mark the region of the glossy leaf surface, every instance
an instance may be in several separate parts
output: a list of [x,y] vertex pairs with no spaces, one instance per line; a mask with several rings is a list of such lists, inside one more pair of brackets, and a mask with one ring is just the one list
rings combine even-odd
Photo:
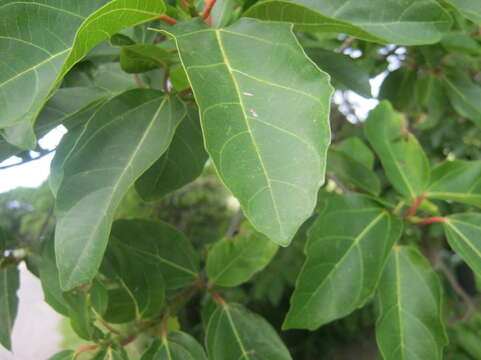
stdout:
[[393,244],[399,238],[402,228],[402,222],[366,196],[358,195],[345,195],[330,198],[323,203],[318,218],[309,230],[305,251],[307,259],[298,277],[295,289],[291,299],[291,306],[283,326],[287,329],[294,328],[304,328],[313,330],[324,324],[348,314],[364,304],[374,292]]
[[448,242],[454,251],[456,251],[478,276],[481,276],[481,214],[473,213],[465,213],[463,214],[455,214],[447,217],[443,225]]
[[392,252],[383,274],[379,287],[378,299],[380,314],[376,328],[376,334],[377,342],[384,360],[411,360],[426,359],[441,360],[443,356],[443,347],[448,343],[441,318],[441,303],[442,295],[439,279],[426,260],[416,248],[408,247],[395,247]]
[[239,285],[247,281],[257,272],[263,269],[271,260],[277,251],[278,246],[272,242],[265,236],[252,229],[248,224],[244,224],[240,229],[238,234],[232,238],[225,238],[217,242],[209,251],[207,261],[207,276],[212,283],[222,286],[230,287]]
[[[239,200],[246,216],[256,229],[281,245],[288,245],[298,228],[314,210],[317,191],[324,178],[326,150],[330,140],[330,132],[328,123],[329,101],[332,90],[325,75],[305,56],[288,24],[269,24],[250,19],[242,19],[233,25],[223,29],[212,29],[197,19],[172,28],[170,35],[175,38],[183,65],[186,71],[198,104],[206,147],[223,181]],[[208,85],[215,82],[215,87]]]
[[435,167],[432,172],[431,183],[426,194],[428,198],[434,199],[449,200],[456,201],[481,207],[481,161],[470,161],[456,160],[454,161],[446,161]]
[[122,197],[135,180],[159,158],[169,146],[177,126],[185,114],[185,107],[175,98],[164,97],[162,93],[153,90],[137,89],[123,93],[104,104],[91,118],[82,130],[69,152],[64,152],[59,162],[62,166],[61,184],[57,194],[56,208],[58,219],[55,235],[56,253],[62,289],[68,290],[91,280],[97,272],[106,246],[114,212]]
[[383,100],[375,109],[371,111],[364,127],[365,134],[380,159],[386,175],[395,189],[408,199],[412,199],[417,197],[425,190],[428,185],[430,174],[429,162],[422,148],[415,137],[407,130],[405,121],[400,114],[395,112],[389,102]]
[[449,14],[434,0],[407,0],[402,2],[395,0],[361,0],[357,1],[343,0],[334,1],[326,0],[267,0],[259,3],[251,8],[245,15],[262,19],[295,23],[299,28],[312,31],[337,32],[343,33],[369,41],[407,45],[415,45],[431,43],[439,41],[443,32],[448,31],[452,23]]
[[275,331],[268,322],[258,315],[251,312],[240,305],[232,304],[225,304],[217,308],[210,318],[206,332],[206,343],[209,360],[241,359],[250,360],[262,359],[265,360],[290,360],[292,359],[287,349]]
[[0,18],[5,19],[0,26],[0,48],[7,57],[3,63],[10,65],[0,67],[0,87],[2,91],[0,99],[0,128],[16,126],[11,132],[20,134],[10,137],[18,147],[33,148],[35,141],[32,126],[40,110],[65,74],[96,45],[122,29],[156,18],[166,9],[163,1],[114,0],[109,2],[105,0],[92,0],[80,2],[74,0],[62,1],[32,0],[19,2],[12,0],[5,0],[0,8]]

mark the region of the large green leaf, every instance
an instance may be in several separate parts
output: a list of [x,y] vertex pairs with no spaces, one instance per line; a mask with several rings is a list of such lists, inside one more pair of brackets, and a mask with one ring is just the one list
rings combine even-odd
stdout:
[[374,171],[366,167],[361,163],[355,160],[351,157],[340,151],[335,148],[331,148],[328,152],[327,169],[328,174],[331,174],[335,176],[343,183],[358,189],[375,195],[379,194],[381,185],[379,179]]
[[448,2],[452,4],[465,16],[469,19],[476,23],[481,24],[481,3],[477,0],[448,0]]
[[240,305],[234,304],[225,304],[218,307],[212,315],[209,320],[206,332],[206,344],[209,360],[216,360],[237,359],[248,360],[254,360],[258,359],[269,360],[290,360],[292,359],[287,349],[270,324],[260,316],[249,311]]
[[389,180],[397,191],[408,199],[413,199],[417,197],[425,190],[428,185],[430,176],[430,169],[428,160],[422,148],[415,137],[408,131],[406,122],[401,115],[395,112],[389,102],[383,100],[375,109],[371,111],[364,127],[366,136],[380,159],[383,167]]
[[329,102],[332,91],[327,75],[322,72],[306,57],[292,32],[291,26],[286,24],[263,23],[252,19],[241,19],[233,25],[223,29],[213,29],[196,19],[172,28],[170,35],[175,38],[183,65],[187,73],[200,109],[201,121],[206,147],[223,181],[239,200],[246,216],[256,229],[281,245],[288,245],[298,228],[311,214],[315,206],[317,190],[324,179],[326,150],[330,140],[330,131],[328,123]]
[[373,294],[393,244],[399,238],[402,228],[400,219],[390,214],[373,200],[361,195],[336,196],[325,201],[318,218],[309,230],[306,250],[307,259],[297,280],[295,289],[291,299],[291,307],[284,323],[283,328],[305,328],[313,330],[326,323],[345,316],[364,304]]
[[68,290],[92,280],[98,269],[106,246],[114,212],[122,197],[135,180],[159,158],[168,147],[178,124],[185,115],[185,107],[175,98],[170,98],[155,90],[134,89],[115,97],[107,102],[92,116],[79,135],[69,152],[63,152],[61,184],[57,194],[56,209],[58,218],[55,235],[56,255],[62,289]]
[[171,226],[162,222],[136,219],[137,220],[119,220],[115,222],[111,232],[113,236],[112,240],[117,246],[122,247],[138,260],[158,266],[160,272],[165,280],[167,289],[176,289],[193,283],[198,280],[199,264],[199,257],[189,240],[183,233]]
[[460,72],[454,72],[444,78],[444,83],[450,102],[458,114],[471,120],[479,127],[481,127],[481,104],[479,100],[481,97],[481,86],[474,83],[466,73]]
[[64,75],[96,45],[122,29],[154,19],[166,10],[163,1],[114,0],[109,2],[105,0],[92,0],[80,2],[76,0],[29,0],[25,1],[5,0],[0,7],[0,16],[3,20],[0,26],[0,51],[4,56],[0,68],[0,128],[6,128],[6,136],[9,141],[22,148],[34,148],[35,140],[32,126],[39,112]]
[[153,166],[144,173],[137,181],[135,185],[137,191],[142,198],[147,201],[157,200],[169,193],[180,188],[194,180],[201,174],[208,156],[204,149],[202,134],[199,121],[198,112],[188,108],[187,114],[177,129],[175,135],[169,148],[163,156],[155,162]]
[[369,72],[365,69],[361,67],[349,56],[318,48],[307,48],[306,53],[321,69],[329,74],[333,79],[341,85],[356,92],[361,95],[367,98],[372,98],[371,88],[369,80]]
[[1,321],[0,324],[0,344],[10,351],[11,349],[11,335],[18,308],[18,302],[17,291],[19,287],[19,272],[17,266],[7,266],[5,267],[0,267],[0,317]]
[[439,279],[427,261],[415,247],[395,247],[385,268],[379,287],[378,299],[380,314],[376,328],[377,342],[384,360],[415,360],[424,359],[441,360],[443,356],[443,347],[447,344],[447,340],[442,321],[442,309],[441,305],[442,297]]
[[383,43],[392,43],[404,45],[416,45],[434,43],[440,40],[443,32],[449,30],[452,21],[448,13],[435,0],[360,0],[356,1],[344,0],[331,1],[327,0],[269,0],[260,2],[248,10],[245,16],[256,17],[261,19],[288,22],[296,24],[298,28],[313,31],[336,32],[348,34],[365,40]]
[[162,339],[162,341],[158,340],[154,341],[151,346],[141,358],[141,360],[207,360],[205,352],[201,345],[193,337],[186,333],[178,331],[169,334],[167,338]]
[[456,214],[446,217],[443,225],[447,239],[452,249],[457,252],[479,277],[481,274],[481,214],[475,213],[465,213],[463,214]]
[[435,167],[432,172],[431,183],[426,194],[428,198],[434,199],[449,200],[470,204],[481,207],[481,161],[470,161],[456,160],[454,161],[446,161]]
[[225,238],[217,242],[209,251],[207,259],[207,276],[212,283],[222,286],[236,286],[247,281],[257,272],[263,269],[270,262],[277,251],[278,246],[272,242],[265,236],[252,229],[248,224],[243,224],[240,229],[238,235],[232,238]]

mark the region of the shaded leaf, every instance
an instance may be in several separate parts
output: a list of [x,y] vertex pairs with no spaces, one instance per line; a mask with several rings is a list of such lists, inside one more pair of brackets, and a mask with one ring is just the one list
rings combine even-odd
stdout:
[[171,56],[169,52],[153,44],[137,44],[133,45],[123,46],[120,53],[120,63],[123,71],[130,73],[142,73],[153,69],[166,67]]
[[75,352],[72,350],[64,350],[54,355],[47,360],[74,360],[75,358]]
[[18,307],[18,300],[17,293],[19,286],[19,272],[17,266],[7,266],[0,268],[0,292],[0,344],[7,349],[11,351],[11,334],[17,313]]
[[446,0],[453,5],[466,17],[472,21],[476,23],[481,24],[481,3],[477,0]]
[[432,269],[427,261],[415,247],[395,247],[392,252],[383,274],[379,287],[378,300],[380,313],[376,328],[376,334],[377,342],[384,360],[410,360],[427,359],[440,360],[443,356],[443,347],[447,344],[447,340],[442,321],[441,304],[442,296],[440,283],[436,273]]
[[452,105],[458,114],[471,120],[479,127],[481,127],[481,104],[479,100],[481,97],[481,86],[474,84],[467,73],[455,72],[444,78],[444,82],[447,94]]
[[367,98],[371,98],[372,97],[368,71],[359,66],[350,56],[345,55],[319,48],[307,48],[306,53],[321,69],[329,74],[332,78],[343,86],[354,91]]
[[426,194],[428,198],[433,199],[449,200],[456,201],[481,207],[481,161],[471,161],[455,160],[453,161],[446,161],[435,167],[432,171],[431,182]]
[[154,341],[148,350],[142,355],[141,360],[185,360],[189,359],[196,360],[207,360],[204,350],[200,344],[193,337],[186,333],[178,331],[176,331],[169,334],[167,338]]
[[328,77],[306,58],[289,25],[283,24],[262,23],[252,19],[242,19],[231,26],[223,29],[211,29],[198,18],[172,28],[170,35],[175,38],[183,65],[187,73],[199,107],[206,147],[223,181],[239,200],[246,216],[254,227],[274,241],[282,245],[288,245],[298,228],[311,214],[314,209],[317,191],[324,178],[325,158],[330,136],[328,121],[329,101],[332,90],[328,82]]
[[93,340],[98,339],[101,334],[100,330],[94,325],[95,316],[92,310],[90,292],[86,289],[76,289],[71,291],[63,293],[63,297],[68,308],[68,316],[70,320],[70,324],[72,328],[79,337],[85,340]]
[[400,114],[395,112],[389,102],[383,100],[375,109],[371,111],[364,127],[365,134],[381,161],[383,167],[389,180],[395,189],[408,199],[412,199],[416,198],[425,190],[428,185],[430,174],[430,169],[428,160],[422,148],[415,137],[408,131],[405,121]]
[[240,305],[234,304],[225,304],[219,307],[211,316],[206,331],[206,344],[209,360],[215,360],[236,359],[255,360],[253,359],[274,360],[288,360],[292,359],[287,349],[275,331],[269,323],[260,316],[249,311]]
[[0,111],[0,128],[6,128],[7,140],[22,148],[34,148],[36,139],[31,128],[40,110],[65,74],[97,44],[124,28],[154,19],[166,9],[163,1],[159,1],[115,0],[108,2],[104,0],[93,0],[81,3],[72,0],[49,3],[39,2],[32,0],[19,2],[12,0],[3,1],[0,11],[0,18],[5,19],[0,26],[0,48],[5,56],[3,63],[9,65],[0,67],[0,88],[2,92]]
[[334,2],[329,0],[269,0],[260,2],[248,10],[245,16],[256,17],[265,20],[283,21],[296,24],[298,28],[310,31],[337,32],[343,33],[369,41],[407,45],[418,45],[438,42],[443,32],[449,30],[452,21],[450,16],[435,0],[407,0],[402,2],[395,0],[377,0],[361,1],[339,0]]
[[217,242],[209,251],[207,259],[207,276],[212,283],[222,286],[230,287],[239,285],[247,281],[257,272],[262,270],[270,262],[277,251],[278,246],[272,242],[265,236],[255,231],[247,223],[241,226],[238,234],[232,238],[225,238]]
[[236,4],[235,0],[223,0],[215,3],[215,4],[211,12],[212,21],[212,25],[217,28],[221,28],[228,25],[232,17],[234,11],[234,7]]
[[140,260],[150,264],[158,266],[160,272],[165,280],[167,289],[176,289],[193,283],[198,280],[199,264],[199,258],[197,253],[186,236],[181,232],[173,227],[165,223],[157,221],[139,220],[119,220],[115,222],[112,231],[112,241],[119,247],[130,253],[130,256],[135,256],[137,261]]
[[366,167],[361,163],[351,158],[335,148],[331,148],[328,152],[327,168],[327,172],[333,174],[343,183],[355,188],[375,195],[379,194],[381,186],[379,179],[375,172]]
[[123,347],[118,345],[114,344],[105,349],[101,350],[96,354],[92,357],[92,360],[128,360],[128,356],[127,353]]
[[382,84],[380,89],[379,96],[380,100],[389,100],[393,106],[398,111],[407,111],[414,103],[415,98],[413,94],[415,90],[417,81],[417,73],[404,67],[401,67],[387,75]]
[[202,134],[199,120],[198,113],[192,109],[188,109],[187,114],[178,127],[171,144],[166,152],[136,181],[135,186],[137,191],[142,198],[147,201],[157,200],[171,192],[180,188],[196,179],[202,172],[208,156],[204,149]]
[[178,124],[185,114],[185,107],[175,98],[170,98],[157,91],[142,89],[134,89],[115,97],[104,104],[90,119],[81,132],[69,152],[62,153],[61,163],[62,167],[61,184],[57,194],[56,209],[58,218],[55,235],[55,246],[61,284],[63,290],[68,290],[92,280],[98,269],[106,246],[114,212],[125,193],[135,180],[159,158],[168,147]]
[[342,152],[347,156],[351,157],[352,159],[362,164],[369,169],[373,169],[375,158],[374,154],[370,148],[358,137],[349,137],[344,140],[340,143],[336,145],[336,150]]
[[365,303],[373,295],[394,242],[401,236],[402,222],[368,197],[360,195],[344,195],[331,198],[323,203],[321,212],[309,231],[305,251],[307,259],[297,280],[295,289],[291,299],[291,306],[283,326],[287,329],[294,328],[305,328],[313,330],[324,324],[347,315]]
[[481,214],[473,213],[465,213],[463,214],[456,214],[446,217],[443,225],[447,239],[453,250],[460,255],[463,259],[473,270],[478,276],[481,276]]

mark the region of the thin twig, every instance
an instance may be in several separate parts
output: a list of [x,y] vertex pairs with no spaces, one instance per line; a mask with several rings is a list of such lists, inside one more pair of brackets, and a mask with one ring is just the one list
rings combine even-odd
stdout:
[[121,332],[112,327],[108,322],[103,319],[104,318],[99,317],[98,319],[99,319],[103,326],[111,332],[117,335],[121,335]]
[[168,79],[169,81],[170,68],[167,67],[164,71],[163,82],[163,88],[165,93],[169,93],[169,88]]
[[462,287],[459,283],[456,278],[453,274],[447,267],[444,263],[442,259],[442,254],[438,254],[436,261],[436,267],[440,269],[448,282],[457,295],[462,299],[466,306],[466,310],[463,316],[459,319],[455,320],[455,322],[464,321],[462,322],[469,320],[471,316],[475,311],[475,305],[473,300],[470,296]]
[[345,39],[345,40],[341,45],[337,51],[337,52],[342,54],[343,52],[351,46],[356,39],[353,37],[349,37]]
[[216,2],[216,0],[206,0],[206,3],[205,8],[200,17],[205,20],[210,16],[211,11],[214,6]]
[[133,74],[133,77],[135,81],[137,87],[140,88],[145,88],[145,86],[142,82],[138,74]]
[[423,193],[418,197],[413,199],[413,204],[406,214],[405,217],[410,217],[415,216],[419,207],[425,199],[426,197],[427,196]]
[[10,168],[22,165],[33,161],[38,160],[46,156],[55,151],[55,149],[53,149],[40,153],[42,154],[36,157],[27,160],[12,164],[3,166],[0,167],[0,170],[4,170]]
[[412,224],[416,225],[427,225],[435,223],[443,223],[446,221],[444,217],[440,216],[436,216],[438,217],[432,217],[421,219],[420,221],[416,221],[416,222]]
[[166,15],[163,15],[159,17],[154,20],[159,20],[171,25],[175,25],[178,24],[178,21],[175,19],[171,17]]

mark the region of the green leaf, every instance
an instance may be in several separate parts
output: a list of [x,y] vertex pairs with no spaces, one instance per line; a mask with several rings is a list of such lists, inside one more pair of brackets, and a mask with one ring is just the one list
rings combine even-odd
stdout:
[[147,201],[152,201],[160,199],[169,193],[180,188],[196,179],[202,172],[208,156],[204,149],[202,134],[199,120],[198,113],[192,109],[188,109],[187,114],[177,129],[169,149],[155,162],[153,166],[144,173],[136,182],[135,186],[137,191],[142,198]]
[[451,248],[459,254],[479,277],[481,274],[481,214],[473,213],[465,213],[463,214],[456,214],[446,217],[443,225],[446,236]]
[[288,245],[298,228],[311,214],[315,206],[317,192],[324,179],[326,150],[331,137],[328,122],[329,102],[332,90],[328,82],[328,77],[306,58],[289,25],[283,24],[264,23],[251,19],[241,19],[232,26],[222,29],[211,29],[198,18],[171,28],[169,34],[175,38],[183,65],[189,78],[200,112],[206,148],[223,181],[239,200],[246,216],[254,227],[274,241],[284,246]]
[[280,21],[294,23],[300,29],[311,31],[338,32],[350,35],[364,40],[382,43],[391,43],[403,45],[418,45],[438,42],[444,32],[450,29],[452,21],[450,15],[435,0],[407,0],[401,2],[397,0],[373,0],[365,1],[361,0],[353,2],[346,0],[331,1],[327,0],[268,0],[259,3],[248,10],[245,15],[271,21]]
[[75,352],[72,350],[66,350],[59,352],[48,359],[49,360],[74,360],[75,358]]
[[379,96],[380,100],[389,100],[393,106],[398,111],[408,111],[415,101],[413,94],[415,90],[417,81],[417,73],[404,67],[402,67],[388,74],[382,84],[380,89]]
[[215,284],[220,286],[231,287],[239,285],[249,280],[255,273],[260,271],[267,266],[277,252],[278,246],[272,242],[266,237],[252,229],[251,225],[245,224],[241,226],[238,234],[233,238],[225,238],[217,242],[209,251],[207,259],[207,275],[210,281]]
[[466,17],[477,24],[481,24],[481,3],[477,0],[446,0],[453,5]]
[[234,11],[234,7],[236,4],[235,0],[223,0],[221,1],[217,1],[212,9],[211,13],[212,21],[212,25],[217,28],[221,28],[228,25],[232,17]]
[[66,73],[96,45],[122,29],[154,19],[164,12],[165,8],[163,1],[114,0],[109,2],[105,0],[91,0],[79,3],[73,0],[48,3],[31,0],[23,1],[5,0],[0,8],[0,18],[5,19],[0,26],[0,48],[5,56],[3,63],[9,65],[0,67],[0,88],[2,92],[0,99],[0,128],[8,128],[7,139],[22,148],[34,148],[35,138],[32,128],[40,110]]
[[[148,318],[158,313],[164,301],[165,291],[164,280],[162,276],[162,268],[158,265],[152,264],[137,256],[133,256],[130,249],[122,246],[120,240],[111,240],[107,248],[101,269],[101,273],[104,275],[113,283],[117,283],[118,288],[112,289],[112,284],[109,287],[109,293],[117,296],[109,296],[109,302],[106,313],[104,317],[108,322],[117,323],[127,322],[136,319]],[[127,300],[122,306],[127,307],[133,311],[112,311],[112,307],[117,310],[117,305],[118,297]],[[112,237],[114,237],[120,232],[115,222],[112,227]],[[120,225],[121,231],[125,229],[125,222],[124,226]],[[138,229],[134,226],[133,231],[129,231],[129,234]],[[125,294],[119,295],[122,291]]]
[[400,237],[402,226],[400,219],[390,214],[370,198],[360,195],[344,195],[326,199],[318,218],[309,230],[305,251],[307,259],[297,280],[295,289],[291,299],[291,306],[283,326],[284,329],[303,328],[314,330],[324,324],[345,316],[363,305],[373,295],[394,242]]
[[130,73],[140,73],[159,68],[164,68],[168,66],[168,62],[171,55],[168,51],[152,44],[134,44],[136,45],[122,46],[120,54],[120,63],[123,71]]
[[307,48],[306,53],[321,69],[329,74],[333,79],[341,85],[356,92],[361,95],[367,98],[372,98],[371,88],[369,80],[369,75],[368,71],[359,66],[350,56],[345,55],[319,48]]
[[8,266],[0,268],[0,292],[0,344],[7,349],[11,351],[11,334],[17,313],[18,307],[18,302],[17,291],[19,287],[19,272],[17,266]]
[[361,163],[353,159],[335,148],[331,148],[328,152],[327,172],[337,177],[342,183],[374,195],[379,195],[381,184],[375,172],[366,167]]
[[443,46],[449,50],[463,52],[474,56],[481,55],[481,47],[480,43],[475,40],[469,35],[463,32],[449,32],[443,36],[441,43]]
[[3,255],[3,251],[6,249],[7,241],[7,235],[3,228],[0,228],[0,256]]
[[90,119],[79,135],[69,153],[63,153],[63,174],[61,184],[57,194],[56,209],[58,218],[55,235],[55,245],[61,285],[63,290],[68,290],[92,280],[98,270],[107,242],[114,212],[123,196],[136,179],[158,159],[169,146],[177,126],[185,114],[185,107],[175,98],[166,97],[161,93],[153,90],[135,89],[126,92],[106,102]]
[[454,72],[443,78],[447,94],[452,105],[458,114],[473,121],[477,126],[481,128],[481,104],[479,100],[481,97],[481,86],[475,84],[465,72]]
[[395,112],[389,102],[383,100],[375,109],[371,111],[364,127],[365,134],[381,161],[383,167],[390,182],[396,190],[408,199],[412,199],[416,198],[425,190],[428,185],[430,176],[430,169],[428,160],[422,148],[415,137],[407,130],[405,121],[400,114]]
[[190,359],[195,360],[207,360],[204,350],[200,344],[193,337],[186,333],[178,331],[169,334],[167,338],[162,339],[162,341],[158,340],[154,341],[151,346],[141,358],[141,360],[186,360]]
[[447,340],[442,321],[441,303],[442,299],[441,287],[437,274],[433,271],[428,262],[415,247],[395,247],[385,268],[379,287],[378,300],[380,312],[376,328],[376,334],[377,342],[384,360],[413,360],[424,359],[441,360],[443,356],[443,347],[447,344]]
[[160,272],[165,280],[167,289],[176,289],[193,283],[198,280],[199,264],[199,258],[197,253],[186,236],[181,232],[173,227],[165,223],[157,221],[139,220],[119,220],[115,222],[112,231],[112,240],[118,246],[123,248],[138,260],[158,266]]
[[240,305],[234,304],[222,304],[211,316],[206,331],[206,345],[209,359],[214,360],[237,359],[253,360],[257,359],[270,360],[290,360],[292,359],[287,349],[275,331],[269,323],[260,316],[249,311]]
[[470,161],[456,160],[454,161],[446,161],[435,167],[432,171],[431,182],[426,194],[428,198],[433,199],[450,200],[473,205],[481,208],[481,161]]
[[349,137],[344,140],[340,143],[335,145],[337,150],[352,158],[354,160],[362,164],[369,169],[373,169],[375,157],[372,151],[360,138],[356,137]]
[[100,350],[93,358],[92,356],[92,360],[128,360],[128,356],[127,353],[123,347],[115,344],[110,346],[106,349]]
[[68,316],[70,319],[70,323],[72,328],[79,337],[85,340],[93,340],[98,338],[100,334],[100,330],[94,326],[95,317],[91,305],[91,299],[90,294],[87,289],[76,289],[71,291],[63,293],[64,300],[68,307]]

